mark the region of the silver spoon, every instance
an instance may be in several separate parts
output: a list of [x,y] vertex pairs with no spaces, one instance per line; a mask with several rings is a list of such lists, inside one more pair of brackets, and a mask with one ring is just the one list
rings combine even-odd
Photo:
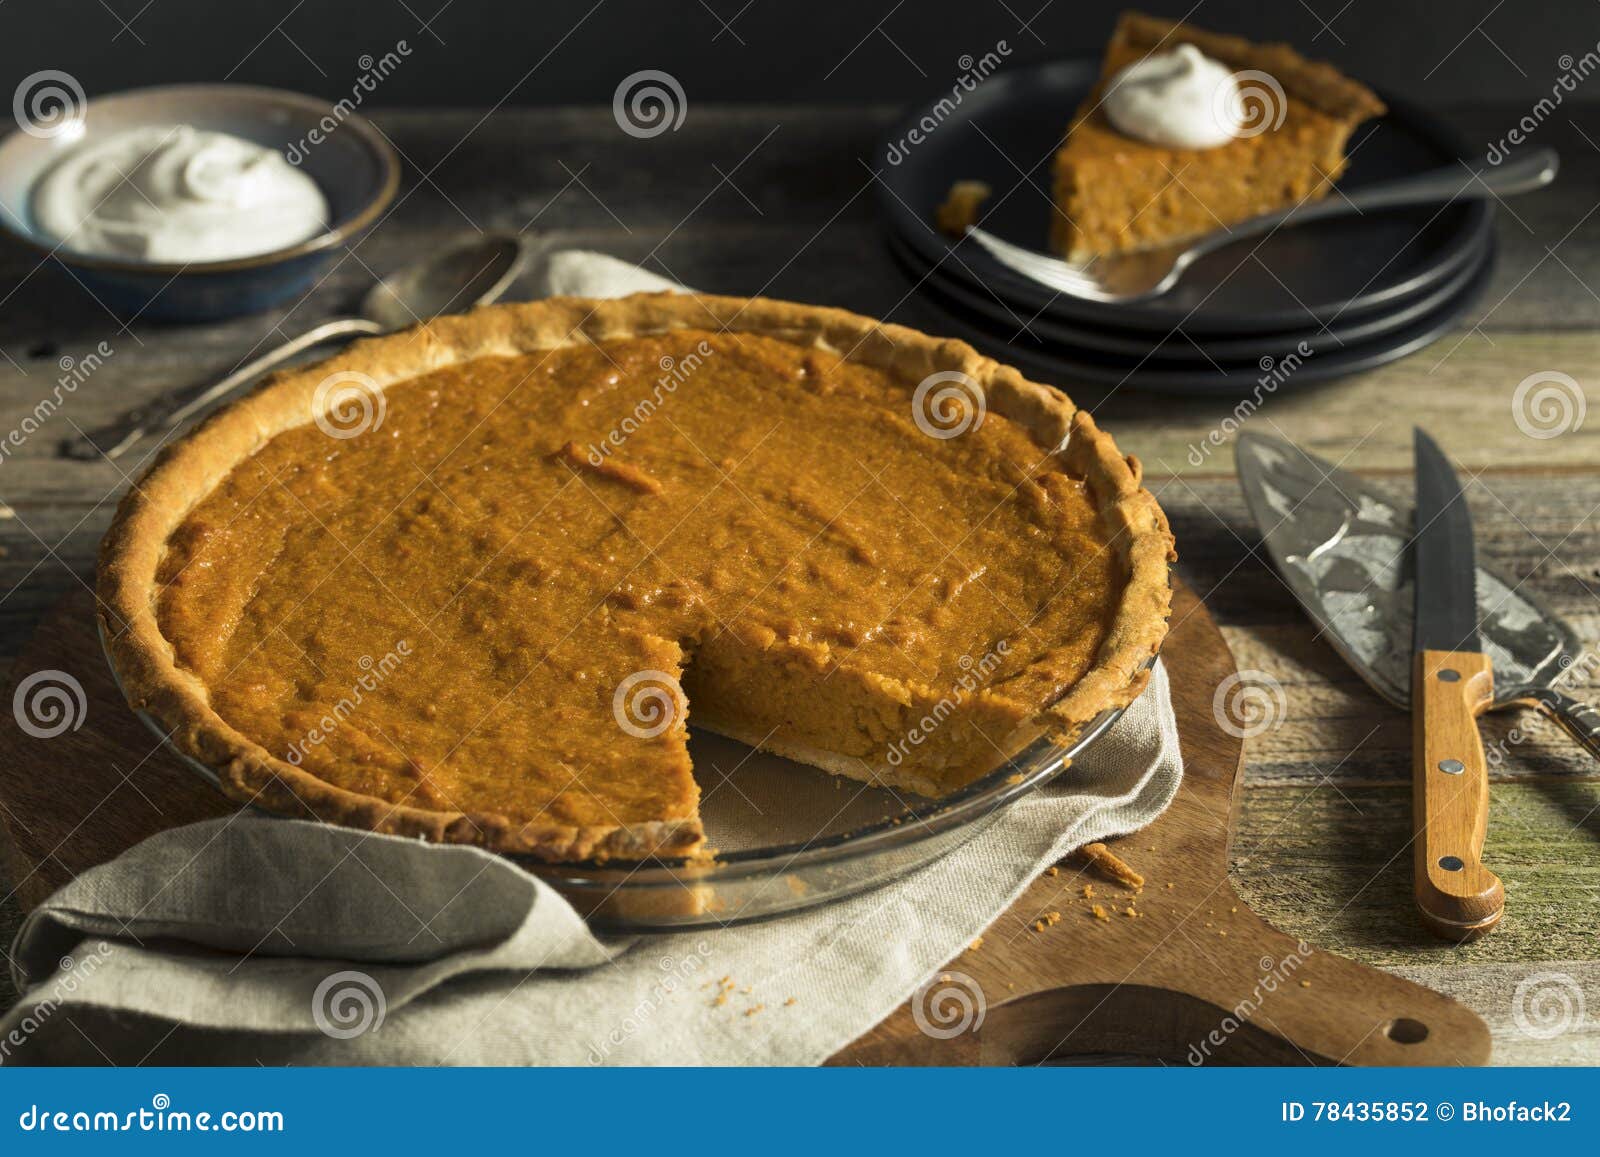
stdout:
[[1236,241],[1302,223],[1376,210],[1520,193],[1542,187],[1554,181],[1560,163],[1553,149],[1541,149],[1498,167],[1479,170],[1437,169],[1406,178],[1369,185],[1246,220],[1200,237],[1129,253],[1094,257],[1082,262],[1069,262],[1012,244],[973,225],[966,234],[1006,268],[1059,294],[1112,305],[1150,299],[1168,292],[1197,258]]
[[61,443],[62,456],[78,459],[117,458],[149,434],[166,435],[201,410],[304,351],[337,338],[377,335],[498,299],[518,276],[525,256],[522,238],[515,234],[486,234],[452,247],[376,282],[360,302],[360,316],[337,318],[324,323],[242,365],[220,381],[175,392],[128,411],[110,423]]

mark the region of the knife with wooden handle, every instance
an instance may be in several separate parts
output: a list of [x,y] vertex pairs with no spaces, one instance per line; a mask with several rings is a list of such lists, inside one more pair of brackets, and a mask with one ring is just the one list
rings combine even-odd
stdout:
[[1414,723],[1413,770],[1414,880],[1416,902],[1424,923],[1438,936],[1460,942],[1489,932],[1503,915],[1504,893],[1501,881],[1481,863],[1489,803],[1487,765],[1477,717],[1494,703],[1494,673],[1479,640],[1474,539],[1470,515],[1459,481],[1443,452],[1423,430],[1415,431],[1414,645],[1411,699]]

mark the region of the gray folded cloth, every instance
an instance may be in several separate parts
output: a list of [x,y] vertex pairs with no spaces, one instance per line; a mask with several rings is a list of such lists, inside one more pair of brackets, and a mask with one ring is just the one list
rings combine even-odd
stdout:
[[[13,975],[24,996],[0,1024],[0,1063],[143,1064],[818,1064],[889,1014],[1002,913],[1042,869],[1081,844],[1138,830],[1160,815],[1178,790],[1182,765],[1166,674],[1158,663],[1144,695],[1054,783],[1015,802],[989,828],[934,863],[876,891],[762,924],[619,940],[597,937],[560,894],[510,861],[485,852],[246,813],[168,831],[77,878],[28,916],[13,945]],[[602,254],[552,254],[540,272],[545,291],[600,296],[671,285]]]

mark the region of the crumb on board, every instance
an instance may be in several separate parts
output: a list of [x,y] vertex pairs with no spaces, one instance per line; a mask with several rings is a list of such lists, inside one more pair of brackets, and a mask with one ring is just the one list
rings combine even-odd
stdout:
[[981,204],[991,195],[992,190],[986,183],[974,180],[958,180],[951,185],[945,199],[936,209],[935,220],[940,231],[958,238],[965,235],[966,229],[976,224]]
[[1053,878],[1059,876],[1059,867],[1052,865],[1046,869],[1045,875]]
[[1092,917],[1098,920],[1107,921],[1111,918],[1108,911],[1102,904],[1093,904],[1090,910]]
[[1087,899],[1093,898],[1094,894],[1093,884],[1085,883],[1081,889],[1082,896]]
[[1304,988],[1308,988],[1312,986],[1312,982],[1308,979],[1302,979],[1299,983],[1300,987]]
[[1130,888],[1138,888],[1143,886],[1145,882],[1144,878],[1121,859],[1109,850],[1104,843],[1096,842],[1081,847],[1076,855],[1104,878]]
[[982,946],[985,940],[981,935],[972,940],[968,946],[968,951],[978,951]]
[[1043,932],[1046,928],[1061,922],[1062,914],[1055,909],[1044,914],[1033,922],[1031,926],[1034,932]]

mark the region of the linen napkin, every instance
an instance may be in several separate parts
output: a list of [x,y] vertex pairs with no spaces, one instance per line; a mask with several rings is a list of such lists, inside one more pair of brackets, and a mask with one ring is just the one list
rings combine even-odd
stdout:
[[[1017,801],[984,831],[934,863],[898,881],[856,897],[760,924],[623,939],[599,938],[560,895],[510,861],[471,847],[447,846],[247,813],[164,832],[66,885],[28,917],[13,944],[13,975],[24,997],[0,1024],[0,1064],[606,1064],[811,1065],[822,1061],[888,1015],[1000,915],[1045,867],[1080,845],[1144,828],[1166,808],[1178,789],[1183,766],[1165,670],[1158,662],[1144,695],[1055,783]],[[601,297],[673,285],[605,255],[569,251],[547,255],[533,275],[540,291]]]

